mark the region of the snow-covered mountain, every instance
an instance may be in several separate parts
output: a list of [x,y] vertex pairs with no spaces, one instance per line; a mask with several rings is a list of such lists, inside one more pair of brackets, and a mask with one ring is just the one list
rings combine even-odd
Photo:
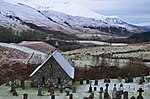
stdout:
[[141,29],[145,30],[146,31],[150,31],[150,22],[147,22],[143,23],[139,23],[134,25],[141,27]]
[[131,25],[121,20],[120,18],[112,16],[106,16],[98,14],[82,6],[76,4],[71,0],[66,2],[58,0],[54,0],[48,1],[50,0],[45,0],[44,2],[40,2],[35,0],[4,0],[6,1],[1,0],[0,3],[0,25],[7,27],[10,27],[17,30],[34,29],[44,30],[49,32],[50,31],[60,31],[63,33],[69,34],[73,34],[80,37],[84,35],[84,37],[88,35],[92,36],[96,34],[101,37],[103,35],[112,37],[118,35],[127,35],[131,34],[135,32],[141,32],[136,28],[134,28],[130,26]]

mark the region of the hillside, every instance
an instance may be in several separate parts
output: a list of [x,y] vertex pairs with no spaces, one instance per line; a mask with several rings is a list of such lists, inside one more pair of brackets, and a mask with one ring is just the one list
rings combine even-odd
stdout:
[[129,39],[133,40],[134,42],[134,40],[138,42],[150,42],[150,32],[146,32],[139,34],[135,34],[129,37]]
[[[13,3],[9,0],[6,2],[2,0],[0,2],[1,3],[0,10],[0,25],[4,27],[10,28],[16,31],[33,30],[39,30],[45,32],[49,34],[64,34],[76,36],[79,38],[90,39],[101,39],[105,40],[122,36],[128,36],[132,34],[141,32],[141,30],[137,29],[138,28],[132,26],[126,22],[122,21],[119,17],[106,16],[95,13],[81,6],[79,6],[79,9],[75,9],[78,8],[78,7],[73,8],[73,10],[70,9],[72,9],[72,5],[76,5],[74,3],[70,2],[66,4],[63,3],[65,2],[58,3],[62,6],[57,6],[57,2],[53,3],[52,1],[47,1],[47,4],[50,4],[51,7],[52,5],[54,9],[49,9],[43,10],[37,9],[35,8],[36,2],[31,2],[27,1],[27,2],[16,1],[16,3]],[[67,7],[69,10],[59,8],[64,6],[68,6]],[[81,9],[78,13],[74,11]],[[76,13],[79,15],[73,15],[73,13]],[[60,11],[56,11],[57,7]],[[80,11],[85,12],[86,13],[80,13]],[[36,4],[40,6],[40,3]],[[64,12],[67,11],[66,13]]]

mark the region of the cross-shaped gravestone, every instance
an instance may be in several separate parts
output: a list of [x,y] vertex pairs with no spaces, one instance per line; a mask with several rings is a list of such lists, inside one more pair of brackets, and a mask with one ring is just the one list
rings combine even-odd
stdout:
[[99,98],[100,99],[102,99],[103,87],[100,87]]
[[138,89],[140,90],[136,90],[140,93],[139,94],[137,98],[138,99],[143,99],[142,92],[143,92],[145,91],[141,88]]

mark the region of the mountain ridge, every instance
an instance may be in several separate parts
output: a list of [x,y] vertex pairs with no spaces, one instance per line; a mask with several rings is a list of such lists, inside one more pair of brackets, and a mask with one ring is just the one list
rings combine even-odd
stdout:
[[[115,18],[111,19],[111,17],[107,17],[107,22],[104,21],[106,20],[100,20],[92,18],[83,17],[79,16],[73,16],[58,12],[50,10],[48,11],[41,11],[24,4],[19,3],[15,4],[11,4],[4,1],[0,1],[2,5],[0,7],[0,11],[1,11],[0,15],[1,19],[0,20],[0,24],[5,26],[9,27],[11,26],[9,25],[14,25],[10,27],[16,27],[22,28],[19,30],[28,29],[38,29],[43,30],[48,32],[52,30],[53,31],[60,31],[66,34],[73,35],[77,35],[75,36],[81,37],[81,35],[85,35],[84,36],[83,38],[88,35],[92,35],[89,37],[91,37],[96,34],[100,35],[98,37],[98,38],[102,38],[103,35],[110,37],[113,37],[118,35],[125,36],[129,35],[135,32],[142,32],[135,28],[132,28],[129,24],[123,21],[118,18]],[[5,20],[5,24],[4,22]]]

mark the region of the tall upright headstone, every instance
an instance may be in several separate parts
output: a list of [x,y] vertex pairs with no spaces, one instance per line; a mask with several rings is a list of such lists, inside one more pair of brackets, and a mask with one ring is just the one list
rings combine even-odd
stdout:
[[86,83],[87,84],[91,83],[90,82],[87,78]]
[[72,93],[76,93],[76,87],[72,87]]
[[139,91],[139,95],[138,95],[137,99],[144,99],[142,95],[142,91],[143,92],[145,91],[141,88],[139,88],[138,93]]
[[98,85],[98,80],[95,80],[95,81],[94,85]]
[[115,83],[114,86],[112,94],[112,99],[116,99],[116,96],[117,88]]
[[38,85],[38,94],[36,95],[41,96],[42,96],[42,86],[40,85]]
[[21,80],[21,88],[24,89],[25,89],[25,81],[23,80]]
[[100,87],[99,98],[100,99],[102,99],[103,87]]
[[10,86],[9,81],[10,83],[10,80],[8,76],[6,79],[6,86]]
[[18,77],[15,81],[17,89],[19,86],[20,88],[20,79]]
[[108,99],[110,97],[108,93],[108,88],[109,84],[107,83],[105,84],[106,88],[104,94],[104,99]]
[[80,79],[80,85],[83,85],[83,79]]
[[121,82],[120,87],[121,94],[123,94],[123,84]]
[[23,99],[28,99],[28,94],[24,93],[26,94],[23,94]]
[[53,95],[55,94],[51,95],[51,99],[55,99],[55,95]]
[[69,99],[73,99],[73,94],[70,94],[69,97]]
[[11,82],[11,88],[10,92],[13,92],[14,90],[14,88],[15,84],[13,79]]
[[123,99],[128,99],[128,91],[124,91],[123,94]]
[[89,93],[90,92],[92,92],[92,88],[91,83],[93,82],[90,81]]

